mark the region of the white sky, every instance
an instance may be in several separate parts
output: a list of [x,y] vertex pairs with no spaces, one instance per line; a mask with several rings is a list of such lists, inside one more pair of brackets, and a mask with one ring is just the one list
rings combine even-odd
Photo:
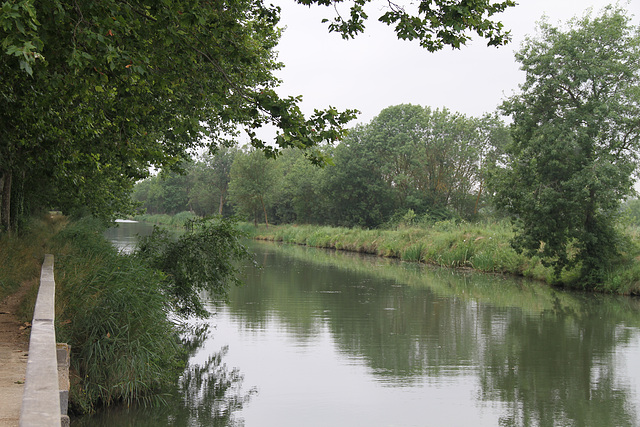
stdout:
[[[320,19],[333,17],[334,9],[315,6],[311,8],[299,5],[292,0],[270,0],[282,8],[280,25],[286,28],[278,48],[280,60],[286,67],[277,74],[284,82],[278,90],[281,96],[303,95],[302,108],[306,114],[312,113],[314,108],[333,106],[339,109],[354,108],[362,111],[357,122],[367,123],[387,106],[409,103],[438,108],[444,107],[471,116],[480,116],[487,112],[493,112],[504,99],[517,91],[524,77],[513,57],[524,37],[535,33],[536,23],[545,14],[553,24],[563,23],[575,16],[582,16],[590,6],[597,15],[605,5],[615,2],[606,0],[519,0],[517,5],[497,17],[512,34],[512,44],[498,48],[486,47],[486,41],[476,38],[460,50],[447,49],[431,54],[416,43],[398,40],[390,27],[376,21],[386,1],[375,0],[365,9],[370,16],[365,33],[352,40],[343,40],[337,33],[330,33]],[[638,24],[640,16],[640,0],[623,0],[620,4],[632,14],[634,23]]]

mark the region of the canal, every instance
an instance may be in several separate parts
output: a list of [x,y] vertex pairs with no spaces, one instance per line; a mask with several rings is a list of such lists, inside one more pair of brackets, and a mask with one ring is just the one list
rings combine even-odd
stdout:
[[[228,302],[210,301],[209,308],[215,313],[205,325],[192,322],[193,330],[209,329],[193,340],[190,364],[176,393],[162,409],[135,408],[112,410],[97,417],[77,421],[75,425],[144,425],[281,427],[298,426],[640,426],[640,302],[633,298],[564,292],[541,284],[502,277],[441,269],[356,254],[252,241],[250,245],[261,268],[244,268],[244,286],[232,290]],[[109,235],[115,245],[126,247],[143,224],[123,224]]]

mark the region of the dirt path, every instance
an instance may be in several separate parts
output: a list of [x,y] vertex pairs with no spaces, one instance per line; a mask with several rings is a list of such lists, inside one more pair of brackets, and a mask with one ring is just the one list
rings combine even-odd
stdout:
[[27,361],[28,342],[30,329],[19,323],[16,315],[17,309],[24,295],[36,282],[30,281],[24,283],[17,293],[0,302],[0,427],[19,426],[19,420],[24,383]]

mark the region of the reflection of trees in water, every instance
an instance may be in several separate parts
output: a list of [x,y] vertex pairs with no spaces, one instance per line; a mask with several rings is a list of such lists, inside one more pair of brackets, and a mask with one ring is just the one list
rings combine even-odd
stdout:
[[619,382],[625,373],[619,372],[615,354],[616,347],[629,341],[630,337],[629,331],[621,333],[609,323],[602,320],[607,309],[593,304],[586,304],[583,311],[578,313],[544,313],[539,319],[520,315],[511,315],[503,321],[502,333],[485,337],[487,345],[483,352],[479,375],[480,383],[480,399],[487,401],[500,401],[508,403],[509,416],[504,418],[513,426],[546,425],[597,426],[635,426],[638,422],[632,390]]
[[244,392],[242,388],[243,377],[237,368],[229,370],[222,360],[228,351],[228,347],[223,347],[221,351],[211,355],[204,364],[191,366],[186,370],[179,384],[180,394],[184,400],[185,411],[177,412],[181,415],[172,420],[172,425],[233,426],[244,425],[234,419],[234,413],[242,408],[245,404],[256,391],[252,389],[248,392]]
[[[366,362],[374,376],[385,384],[403,384],[440,381],[447,377],[467,377],[478,384],[478,405],[504,403],[505,413],[500,423],[511,426],[558,425],[637,425],[633,390],[620,381],[625,376],[615,354],[617,348],[631,341],[640,322],[636,301],[626,298],[560,292],[550,288],[507,281],[500,277],[457,275],[442,271],[436,275],[403,264],[374,266],[371,259],[363,260],[349,255],[349,266],[345,268],[339,255],[330,251],[325,258],[320,251],[299,250],[305,255],[281,259],[272,248],[264,262],[284,262],[275,268],[266,268],[247,280],[261,283],[231,297],[231,310],[241,315],[246,325],[266,327],[269,317],[275,313],[288,330],[303,340],[313,339],[319,321],[328,327],[340,352]],[[323,260],[322,269],[310,261]],[[286,247],[287,256],[298,248]],[[634,325],[630,329],[619,325]]]
[[[243,391],[243,377],[237,368],[229,369],[224,362],[224,358],[228,351],[228,347],[223,347],[220,351],[213,354],[202,364],[188,365],[175,390],[169,390],[162,397],[165,403],[159,407],[141,407],[141,406],[110,408],[92,417],[84,417],[74,421],[73,426],[120,426],[125,427],[190,426],[237,427],[244,426],[243,420],[236,420],[234,414],[244,406],[257,391],[253,389],[248,391]],[[202,345],[209,336],[208,324],[186,325],[183,336],[183,342],[189,354],[193,355]]]

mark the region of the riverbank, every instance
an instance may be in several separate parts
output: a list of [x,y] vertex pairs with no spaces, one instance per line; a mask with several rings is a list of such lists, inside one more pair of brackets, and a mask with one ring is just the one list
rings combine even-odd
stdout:
[[7,427],[18,426],[21,408],[27,361],[29,330],[24,323],[19,320],[17,315],[20,304],[25,294],[34,284],[30,281],[26,281],[17,292],[0,301],[0,403],[0,427]]
[[[0,329],[0,343],[8,342],[12,347],[0,353],[12,356],[13,363],[21,361],[13,356],[27,353],[22,341],[28,342],[28,328],[19,328],[30,320],[37,291],[38,276],[45,252],[55,255],[56,301],[56,336],[59,342],[67,342],[72,347],[71,368],[70,413],[77,414],[91,412],[101,407],[117,403],[161,403],[162,397],[158,392],[174,386],[186,363],[186,352],[182,347],[178,329],[167,309],[168,303],[160,287],[165,275],[132,257],[121,255],[102,235],[105,224],[95,220],[87,219],[68,223],[64,217],[48,217],[32,218],[18,236],[0,235],[0,290],[4,300],[12,302],[10,313],[14,320],[5,328]],[[16,366],[14,370],[19,376],[20,368]]]
[[[520,276],[542,281],[552,285],[583,289],[581,283],[577,280],[579,267],[563,272],[560,278],[556,279],[551,268],[545,266],[538,257],[529,258],[515,252],[509,243],[514,235],[508,222],[477,224],[443,221],[428,227],[399,227],[393,230],[369,230],[303,225],[252,226],[246,223],[242,228],[255,239],[268,240],[317,247],[351,251],[396,258],[406,261],[421,262],[451,268],[466,268],[487,273],[496,273]],[[630,230],[626,235],[625,251],[614,270],[609,272],[607,280],[593,290],[626,295],[640,295],[640,263],[637,259],[640,243],[637,235]]]
[[40,270],[48,242],[65,224],[65,218],[55,215],[49,215],[28,221],[19,236],[0,235],[0,307],[0,403],[0,427],[18,426],[22,401],[27,360],[31,316],[34,304]]

